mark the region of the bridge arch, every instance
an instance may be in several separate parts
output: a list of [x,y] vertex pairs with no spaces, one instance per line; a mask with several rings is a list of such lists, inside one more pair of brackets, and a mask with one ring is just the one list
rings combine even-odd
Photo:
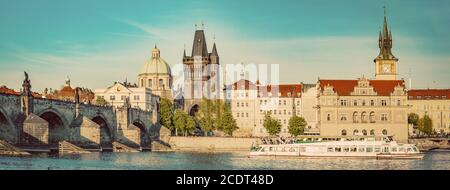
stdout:
[[149,132],[146,127],[144,123],[139,119],[137,119],[135,120],[131,123],[140,129],[141,146],[149,146],[150,140],[150,136]]
[[17,143],[18,141],[19,135],[18,131],[16,127],[11,120],[7,114],[5,113],[8,113],[1,108],[0,109],[0,140],[4,140],[11,143]]
[[103,147],[112,147],[113,137],[113,132],[108,124],[107,120],[106,119],[103,115],[99,114],[95,116],[91,119],[91,120],[96,123],[100,126],[100,145]]
[[60,141],[65,140],[67,140],[70,134],[70,133],[68,129],[68,123],[61,113],[56,110],[52,108],[48,108],[38,113],[37,115],[48,122],[49,132],[49,144],[56,144]]

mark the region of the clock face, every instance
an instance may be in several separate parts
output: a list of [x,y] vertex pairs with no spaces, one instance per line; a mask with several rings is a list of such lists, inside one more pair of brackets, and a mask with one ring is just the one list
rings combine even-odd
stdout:
[[383,70],[385,73],[389,73],[390,71],[390,65],[388,64],[384,64],[383,66]]

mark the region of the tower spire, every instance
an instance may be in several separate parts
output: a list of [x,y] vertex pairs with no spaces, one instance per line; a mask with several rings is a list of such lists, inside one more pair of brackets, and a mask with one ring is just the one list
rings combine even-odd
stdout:
[[383,6],[384,10],[384,19],[383,26],[379,33],[379,44],[380,52],[376,59],[397,59],[392,53],[391,51],[392,47],[392,35],[388,27],[387,16],[386,6]]

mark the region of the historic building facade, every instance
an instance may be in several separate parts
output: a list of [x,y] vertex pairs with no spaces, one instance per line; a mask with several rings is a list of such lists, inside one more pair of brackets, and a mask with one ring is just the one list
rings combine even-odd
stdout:
[[165,98],[172,99],[172,85],[173,81],[169,64],[165,60],[161,58],[160,51],[155,44],[155,48],[152,51],[152,55],[150,59],[145,62],[140,74],[138,75],[139,87],[142,88],[148,88],[156,95]]
[[42,93],[42,98],[53,99],[57,100],[70,101],[75,101],[75,96],[77,90],[78,92],[79,98],[81,103],[87,104],[92,103],[95,97],[94,92],[90,90],[90,89],[77,87],[73,88],[70,83],[70,79],[67,77],[65,81],[65,85],[61,88],[58,90],[50,90],[47,88],[45,89],[43,95]]
[[[254,83],[248,80],[240,79],[239,81],[227,86],[224,91],[225,98],[230,105],[233,116],[236,120],[239,129],[232,134],[235,136],[250,137],[265,137],[269,135],[263,125],[266,112],[270,113],[271,117],[278,120],[282,126],[279,136],[290,136],[288,129],[289,120],[292,116],[296,115],[304,117],[308,124],[304,133],[318,133],[317,122],[317,112],[315,106],[316,94],[314,85],[295,84],[261,85],[258,80]],[[302,93],[306,93],[309,102],[305,104],[302,98]],[[303,88],[307,85],[307,89]]]
[[383,28],[379,38],[379,43],[380,53],[375,59],[375,80],[370,80],[363,76],[363,77],[356,80],[325,80],[321,79],[317,82],[318,96],[318,108],[320,131],[320,135],[326,136],[357,135],[393,135],[395,139],[401,142],[406,142],[408,138],[408,129],[407,118],[408,108],[406,88],[403,80],[397,80],[397,65],[398,59],[391,53],[392,43],[392,33],[388,31],[386,15],[385,14]]
[[139,87],[136,85],[132,85],[126,82],[124,83],[115,82],[115,84],[105,89],[95,89],[96,102],[98,102],[98,99],[104,99],[110,106],[120,107],[127,104],[134,108],[139,108],[143,110],[149,111],[153,111],[158,109],[159,97],[153,94],[150,88],[143,87]]
[[437,133],[450,133],[450,89],[412,89],[408,91],[408,102],[410,106],[409,112],[418,114],[420,118],[427,114],[432,120],[433,126],[433,130]]
[[208,53],[207,43],[205,37],[204,30],[196,30],[194,37],[191,55],[187,56],[185,50],[183,55],[184,77],[184,85],[183,89],[184,107],[191,115],[195,113],[198,108],[200,102],[203,97],[211,99],[219,99],[221,94],[220,72],[219,57],[215,42],[213,45],[211,53]]

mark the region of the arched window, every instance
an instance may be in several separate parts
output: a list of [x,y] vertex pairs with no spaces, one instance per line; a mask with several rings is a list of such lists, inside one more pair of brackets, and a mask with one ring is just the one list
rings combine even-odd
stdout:
[[353,135],[358,135],[359,132],[356,128],[353,132]]
[[371,129],[373,130],[370,130],[370,135],[374,135],[373,136],[375,135],[375,130]]
[[388,134],[386,129],[383,129],[382,133],[383,135],[387,135]]
[[355,111],[353,114],[353,122],[356,123],[358,122],[358,112]]
[[374,123],[375,121],[375,114],[373,111],[371,112],[370,113],[369,119],[371,123]]
[[152,79],[148,79],[148,87],[151,88],[152,86]]
[[347,133],[345,129],[341,131],[341,135],[344,136],[348,135],[347,134]]
[[364,130],[362,130],[362,134],[365,136],[367,136],[367,132],[364,128]]
[[361,116],[361,120],[363,123],[367,122],[367,119],[366,112],[362,112]]
[[159,79],[159,85],[158,83],[159,88],[163,88],[164,87],[163,80],[164,79]]

